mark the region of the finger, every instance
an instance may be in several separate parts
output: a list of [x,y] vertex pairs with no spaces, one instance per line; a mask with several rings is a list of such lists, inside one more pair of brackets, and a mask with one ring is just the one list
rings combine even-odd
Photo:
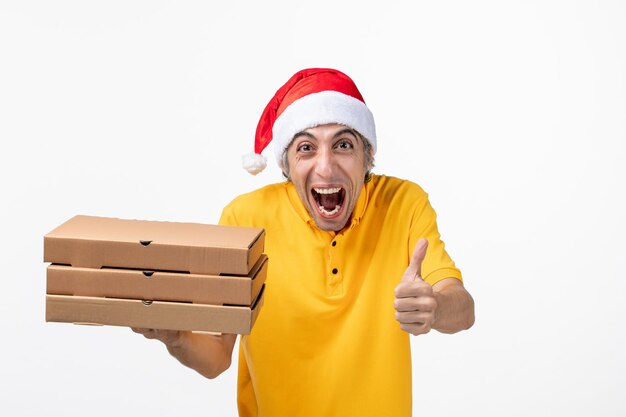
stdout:
[[402,324],[412,324],[425,325],[423,324],[431,325],[434,321],[434,317],[432,313],[424,312],[396,312],[395,315],[396,320]]
[[395,310],[399,312],[417,311],[428,312],[432,312],[436,310],[437,304],[435,299],[431,297],[422,297],[416,298],[411,297],[407,298],[403,298],[397,299],[394,303]]
[[143,332],[144,337],[148,338],[149,339],[154,339],[158,337],[158,331],[154,329],[147,329],[147,330],[144,334]]
[[412,281],[419,277],[421,278],[421,266],[426,254],[428,243],[427,239],[423,238],[420,238],[417,243],[414,249],[409,265],[406,270],[403,276],[403,281]]
[[136,333],[143,335],[146,339],[153,340],[161,340],[163,336],[160,330],[156,329],[131,327],[131,330]]
[[395,289],[395,294],[396,298],[416,297],[427,296],[433,296],[433,290],[431,285],[422,280],[418,280],[410,282],[406,281],[402,281]]
[[431,329],[431,327],[425,324],[419,325],[421,324],[410,324],[401,323],[400,328],[406,332],[417,336],[417,335],[424,334],[428,333]]

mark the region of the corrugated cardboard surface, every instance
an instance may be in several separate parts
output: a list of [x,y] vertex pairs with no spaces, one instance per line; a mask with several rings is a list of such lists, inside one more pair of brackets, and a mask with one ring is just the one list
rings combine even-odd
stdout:
[[212,305],[155,301],[148,305],[139,300],[57,295],[46,295],[46,321],[86,324],[95,324],[176,330],[184,330],[239,334],[249,334],[263,304],[263,287],[254,304],[249,307]]
[[223,273],[228,274],[247,275],[263,253],[265,233],[263,229],[202,224],[132,220],[86,216],[76,216],[44,236],[44,261],[59,264],[98,269],[103,267],[147,269],[152,270],[172,271],[211,275]]
[[150,300],[190,302],[204,304],[222,304],[251,305],[259,293],[267,275],[267,257],[263,254],[247,276],[230,276],[202,275],[122,269],[98,269],[71,267],[52,264],[47,269],[47,294],[56,295],[70,295]]

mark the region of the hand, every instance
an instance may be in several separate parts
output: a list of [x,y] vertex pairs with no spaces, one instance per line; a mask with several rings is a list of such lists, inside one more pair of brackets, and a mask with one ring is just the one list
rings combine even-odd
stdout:
[[401,329],[411,334],[416,335],[428,333],[431,329],[435,321],[436,316],[437,304],[432,287],[421,278],[421,265],[424,259],[428,245],[428,241],[422,237],[417,243],[412,256],[410,263],[405,272],[400,283],[395,289],[395,299],[394,304],[396,311],[395,316],[400,324]]
[[148,339],[155,339],[159,340],[169,347],[175,348],[180,346],[182,337],[182,332],[173,330],[147,329],[149,328],[131,328],[132,331],[136,333],[141,334]]

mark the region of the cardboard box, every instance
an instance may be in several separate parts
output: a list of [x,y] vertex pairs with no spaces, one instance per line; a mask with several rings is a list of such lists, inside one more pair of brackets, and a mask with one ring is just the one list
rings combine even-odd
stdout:
[[155,301],[150,303],[136,300],[75,296],[53,295],[46,295],[46,321],[85,324],[107,325],[178,330],[185,330],[239,334],[249,334],[263,304],[264,296],[264,284],[255,302],[250,307],[236,306],[222,306],[174,302]]
[[204,224],[130,220],[79,215],[74,217],[44,236],[44,261],[78,267],[99,269],[103,267],[118,268],[128,268],[182,272],[211,275],[221,274],[248,275],[263,253],[265,234],[264,229],[243,227],[221,226]]
[[267,275],[268,258],[263,254],[247,276],[233,276],[203,275],[123,269],[96,269],[64,266],[52,264],[47,269],[47,295],[69,295],[147,300],[188,302],[202,304],[231,304],[247,306],[251,305],[258,295]]

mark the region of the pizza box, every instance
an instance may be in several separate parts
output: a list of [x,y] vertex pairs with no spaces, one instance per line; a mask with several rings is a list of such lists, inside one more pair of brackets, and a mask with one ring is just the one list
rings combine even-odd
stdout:
[[265,229],[258,228],[157,221],[133,220],[78,215],[59,226],[44,236],[44,262],[96,269],[113,268],[168,271],[210,275],[223,274],[248,275],[263,253],[265,237]]

